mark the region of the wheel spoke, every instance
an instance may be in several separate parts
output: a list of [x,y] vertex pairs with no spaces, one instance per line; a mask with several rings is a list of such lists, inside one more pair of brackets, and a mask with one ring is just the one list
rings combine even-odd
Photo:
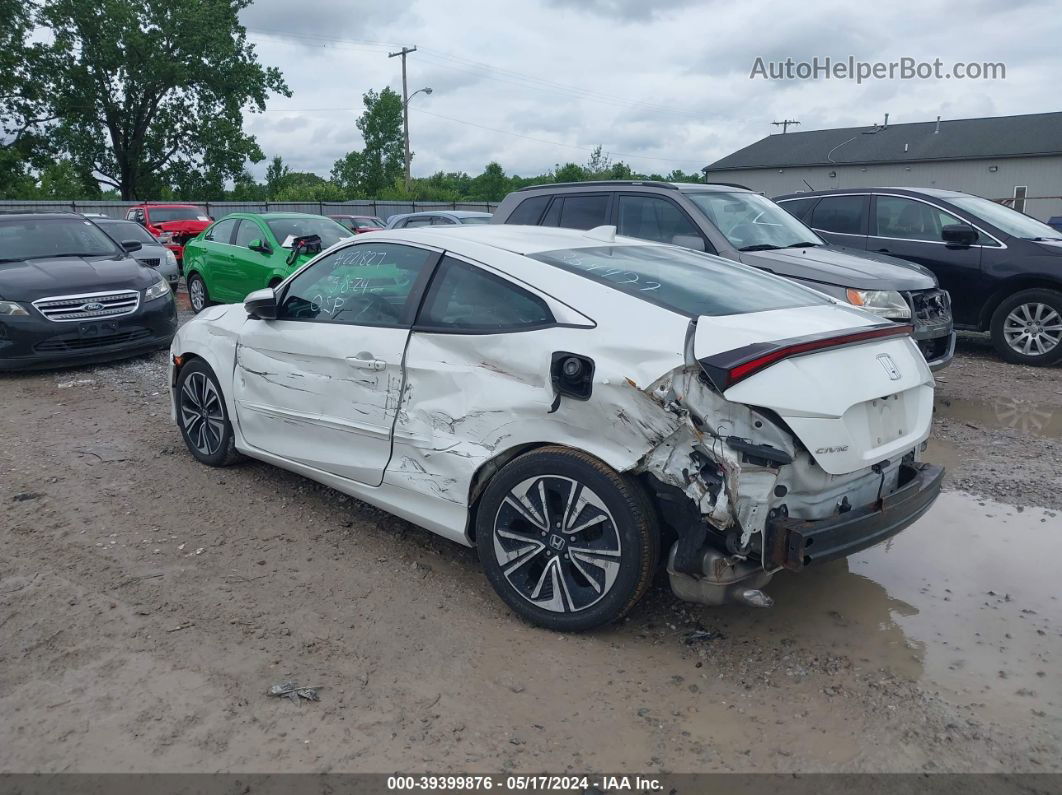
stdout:
[[[508,585],[525,600],[538,608],[558,613],[577,612],[587,609],[602,599],[614,585],[620,571],[622,558],[619,533],[604,501],[590,488],[570,476],[542,475],[523,480],[506,494],[495,518],[493,541],[495,558]],[[589,529],[594,531],[576,541],[576,535]]]

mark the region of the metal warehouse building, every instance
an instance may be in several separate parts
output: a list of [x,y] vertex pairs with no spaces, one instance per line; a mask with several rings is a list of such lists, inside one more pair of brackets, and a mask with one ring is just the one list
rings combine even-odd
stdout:
[[857,187],[930,187],[962,191],[1003,202],[1042,220],[1062,215],[1062,112],[888,125],[874,126],[773,134],[703,168],[708,181],[740,183],[770,196],[802,191]]

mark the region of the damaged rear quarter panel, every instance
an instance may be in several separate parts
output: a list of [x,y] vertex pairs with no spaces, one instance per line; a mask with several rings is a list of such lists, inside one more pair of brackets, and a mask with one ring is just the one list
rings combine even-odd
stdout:
[[[630,332],[607,326],[592,328],[557,327],[514,333],[490,334],[452,334],[413,332],[406,356],[406,379],[395,427],[393,453],[384,482],[467,506],[475,473],[486,463],[519,448],[544,444],[560,444],[593,454],[618,471],[630,471],[655,446],[674,431],[679,421],[643,388],[681,364],[685,320],[668,312],[661,323],[641,336],[641,343],[629,344]],[[586,402],[563,396],[556,411],[550,413],[556,396],[550,378],[551,356],[557,350],[589,355],[596,362],[592,395]]]

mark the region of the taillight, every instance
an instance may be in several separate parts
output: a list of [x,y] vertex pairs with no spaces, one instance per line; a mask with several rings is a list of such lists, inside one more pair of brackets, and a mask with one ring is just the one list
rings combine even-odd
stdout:
[[700,364],[719,391],[723,391],[758,372],[782,360],[826,349],[853,345],[889,337],[911,335],[914,326],[907,324],[890,324],[863,329],[855,329],[774,342],[758,343],[713,355],[700,360]]

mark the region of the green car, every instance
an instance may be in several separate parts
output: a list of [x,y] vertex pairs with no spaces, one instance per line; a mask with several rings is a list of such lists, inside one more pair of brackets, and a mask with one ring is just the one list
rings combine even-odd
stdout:
[[336,222],[323,216],[299,213],[232,213],[214,223],[186,245],[184,251],[184,269],[192,310],[197,313],[213,303],[239,303],[251,292],[278,284],[317,253],[351,236],[351,232]]

